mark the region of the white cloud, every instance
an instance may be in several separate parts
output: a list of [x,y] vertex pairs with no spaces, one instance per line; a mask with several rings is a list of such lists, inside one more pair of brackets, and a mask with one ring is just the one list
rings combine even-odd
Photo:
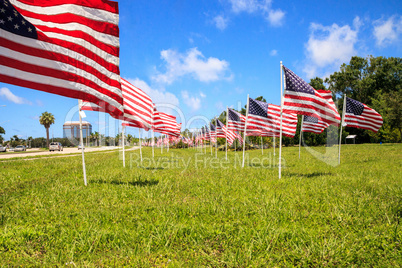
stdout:
[[140,78],[137,78],[133,79],[127,79],[130,83],[139,88],[149,95],[154,103],[157,104],[165,104],[177,107],[179,106],[179,101],[177,97],[172,93],[168,92],[164,89],[163,88],[159,89],[155,89],[150,87],[145,81],[138,79]]
[[[184,101],[186,105],[192,109],[192,111],[195,111],[200,109],[201,107],[201,99],[197,97],[191,96],[189,95],[188,91],[181,91],[181,94]],[[202,98],[202,95],[201,96]]]
[[208,82],[227,79],[228,80],[232,79],[232,76],[225,76],[229,71],[229,64],[227,61],[212,57],[206,58],[204,56],[197,48],[193,48],[184,53],[180,53],[171,49],[161,51],[161,57],[166,63],[166,73],[160,73],[152,78],[156,81],[165,84],[171,84],[179,78],[183,76],[190,75],[195,79],[204,82]]
[[252,13],[258,10],[260,7],[261,2],[257,0],[229,0],[230,3],[232,7],[232,11],[235,13],[245,12],[250,13]]
[[15,95],[7,88],[0,88],[0,96],[14,103],[19,104],[26,104],[33,105],[31,104],[33,103],[26,99]]
[[399,41],[399,38],[402,32],[402,16],[393,16],[386,20],[380,19],[373,22],[374,28],[373,33],[375,37],[376,41],[376,44],[381,47],[383,47],[394,43]]
[[206,96],[203,92],[200,92],[200,96],[203,98],[207,97]]
[[278,51],[276,50],[272,50],[271,49],[270,56],[274,56],[278,55]]
[[279,10],[270,10],[268,13],[267,19],[273,27],[274,26],[281,26],[283,23],[284,18],[285,14],[284,12],[278,9]]
[[308,77],[316,76],[317,68],[324,68],[330,66],[335,66],[339,67],[342,63],[348,62],[352,56],[356,54],[355,46],[358,40],[358,27],[360,27],[360,22],[358,16],[354,21],[355,30],[348,25],[343,26],[341,27],[336,24],[329,26],[324,26],[313,22],[310,27],[310,34],[308,42],[305,45],[307,61],[304,70]]
[[219,15],[217,16],[213,19],[215,26],[219,29],[223,31],[225,29],[226,29],[228,23],[228,19],[226,18],[222,15]]
[[231,7],[233,13],[238,14],[244,12],[251,14],[254,13],[259,14],[266,18],[267,21],[273,26],[282,26],[285,15],[285,12],[279,9],[277,10],[272,9],[271,4],[272,6],[272,0],[229,0]]

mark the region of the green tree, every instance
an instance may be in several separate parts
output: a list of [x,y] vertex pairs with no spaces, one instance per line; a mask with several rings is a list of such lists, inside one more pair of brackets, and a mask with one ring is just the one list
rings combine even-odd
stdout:
[[6,133],[3,127],[0,126],[0,139],[0,143],[3,143],[4,139],[2,135],[1,134],[5,134]]
[[[383,128],[377,133],[370,133],[372,137],[380,141],[402,142],[402,90],[399,90],[399,92],[395,92],[383,93],[383,91],[379,91],[372,99],[372,105],[374,109],[382,115],[384,123],[383,124]],[[399,137],[395,139],[394,135],[393,130],[397,131]]]
[[127,141],[131,146],[131,141],[133,141],[134,137],[130,134],[128,134],[127,137]]
[[53,114],[49,113],[47,111],[43,113],[42,114],[39,118],[39,120],[40,124],[44,126],[46,130],[46,137],[47,147],[49,147],[49,131],[50,125],[55,123],[55,118]]
[[392,142],[395,140],[394,132],[399,132],[399,140],[402,140],[401,119],[401,104],[402,84],[401,80],[402,70],[402,58],[390,57],[391,58],[379,57],[371,57],[363,58],[355,56],[351,58],[349,64],[343,64],[339,71],[331,75],[325,81],[328,85],[330,90],[340,98],[339,107],[343,107],[343,98],[344,94],[351,98],[361,102],[374,109],[382,115],[384,120],[383,126],[377,134],[368,130],[345,127],[350,134],[358,134],[357,141],[360,142],[379,142],[377,141]]
[[95,146],[96,146],[98,145],[99,133],[95,131],[96,132],[91,133],[90,138],[90,140],[95,141]]

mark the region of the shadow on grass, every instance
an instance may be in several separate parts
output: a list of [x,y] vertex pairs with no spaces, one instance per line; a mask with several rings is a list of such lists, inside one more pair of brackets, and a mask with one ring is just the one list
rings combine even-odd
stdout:
[[314,172],[312,173],[307,174],[299,173],[287,173],[283,174],[286,176],[295,177],[304,177],[309,178],[323,176],[331,176],[334,174],[330,172]]
[[157,180],[144,180],[134,181],[130,181],[124,182],[126,181],[113,180],[109,181],[105,180],[95,180],[91,182],[93,183],[102,184],[107,184],[122,185],[126,185],[137,186],[141,187],[157,185],[160,182]]
[[146,167],[138,166],[138,168],[140,168],[148,170],[164,170],[164,168],[160,167]]

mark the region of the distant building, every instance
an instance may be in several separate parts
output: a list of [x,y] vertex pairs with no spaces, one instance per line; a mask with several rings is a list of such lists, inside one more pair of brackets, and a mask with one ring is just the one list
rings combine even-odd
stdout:
[[[63,138],[67,138],[71,141],[76,140],[79,142],[80,136],[80,125],[79,121],[68,121],[63,124]],[[89,137],[92,133],[92,126],[89,122],[85,121],[82,121],[82,128],[84,143],[86,142],[88,145]]]

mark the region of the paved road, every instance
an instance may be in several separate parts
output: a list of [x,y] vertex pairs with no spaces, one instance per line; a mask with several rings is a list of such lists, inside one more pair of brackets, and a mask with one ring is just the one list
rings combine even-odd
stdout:
[[[63,151],[56,151],[52,152],[46,151],[40,151],[37,149],[29,149],[28,148],[26,152],[14,152],[0,153],[0,160],[5,159],[19,157],[24,157],[41,156],[45,155],[52,156],[57,156],[74,153],[75,154],[80,154],[82,150],[78,150],[76,146],[75,148],[64,148]],[[85,152],[104,151],[109,150],[120,149],[123,147],[115,147],[111,146],[109,147],[91,147],[85,148]],[[134,150],[140,147],[133,147],[128,150]]]

